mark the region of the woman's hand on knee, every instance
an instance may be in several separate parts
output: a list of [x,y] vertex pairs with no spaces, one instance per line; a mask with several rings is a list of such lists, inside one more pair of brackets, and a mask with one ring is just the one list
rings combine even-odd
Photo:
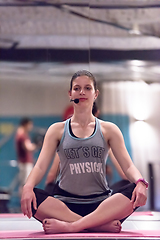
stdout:
[[139,184],[135,187],[135,188],[132,194],[131,202],[133,203],[133,209],[135,209],[137,207],[145,205],[147,200],[147,190],[145,185]]
[[35,210],[37,210],[37,206],[36,197],[33,191],[33,189],[27,186],[24,186],[23,188],[21,200],[21,209],[24,215],[27,215],[28,218],[31,218],[32,216],[32,212],[31,203],[33,203],[33,206]]

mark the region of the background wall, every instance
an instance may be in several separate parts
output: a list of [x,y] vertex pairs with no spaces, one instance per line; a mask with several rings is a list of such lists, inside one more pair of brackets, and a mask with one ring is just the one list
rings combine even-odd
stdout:
[[61,115],[63,109],[69,101],[67,93],[67,89],[69,89],[69,85],[65,84],[55,83],[46,81],[42,82],[37,80],[32,81],[32,76],[30,81],[17,80],[5,81],[0,80],[0,92],[1,90],[0,99],[1,104],[0,109],[1,116],[5,116],[32,115],[38,116],[40,115],[44,116],[49,115]]
[[[103,91],[102,104],[102,117],[105,119],[110,120],[114,122],[119,126],[122,131],[125,140],[126,146],[135,164],[145,178],[150,181],[149,177],[148,166],[149,163],[153,163],[153,166],[155,174],[154,179],[156,184],[155,187],[155,206],[158,210],[160,207],[159,198],[160,200],[160,187],[158,183],[160,180],[158,173],[160,165],[159,162],[160,150],[159,146],[160,140],[160,112],[158,111],[159,107],[160,97],[160,84],[147,84],[142,81],[137,82],[117,82],[103,83],[102,87]],[[112,118],[107,118],[108,114],[112,116]],[[149,206],[149,199],[147,207]]]

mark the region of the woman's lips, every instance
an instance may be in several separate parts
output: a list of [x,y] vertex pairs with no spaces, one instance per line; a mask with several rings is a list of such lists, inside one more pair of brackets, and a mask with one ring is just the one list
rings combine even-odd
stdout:
[[83,101],[82,102],[88,99],[86,98],[79,98],[79,101]]

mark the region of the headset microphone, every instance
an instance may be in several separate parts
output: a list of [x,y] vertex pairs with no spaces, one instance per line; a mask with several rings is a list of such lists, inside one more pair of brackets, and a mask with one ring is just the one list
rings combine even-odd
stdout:
[[79,99],[76,99],[72,100],[71,98],[70,102],[74,101],[74,103],[78,104],[79,103]]

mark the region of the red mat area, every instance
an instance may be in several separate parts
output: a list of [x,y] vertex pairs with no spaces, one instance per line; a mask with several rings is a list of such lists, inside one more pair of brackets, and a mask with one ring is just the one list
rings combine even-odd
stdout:
[[153,213],[151,211],[147,211],[145,212],[134,212],[130,215],[135,216],[153,216]]
[[81,233],[61,234],[47,234],[47,235],[42,231],[1,231],[0,234],[0,239],[15,239],[22,238],[22,239],[26,238],[30,239],[34,238],[49,239],[92,239],[96,239],[119,238],[127,238],[131,239],[136,237],[145,238],[155,238],[160,237],[160,230],[135,230],[137,231],[130,230],[126,230],[128,231],[123,231],[120,233]]
[[0,218],[22,218],[25,216],[21,213],[2,213],[1,215],[0,213]]
[[0,218],[20,218],[24,217],[23,213],[0,213]]

